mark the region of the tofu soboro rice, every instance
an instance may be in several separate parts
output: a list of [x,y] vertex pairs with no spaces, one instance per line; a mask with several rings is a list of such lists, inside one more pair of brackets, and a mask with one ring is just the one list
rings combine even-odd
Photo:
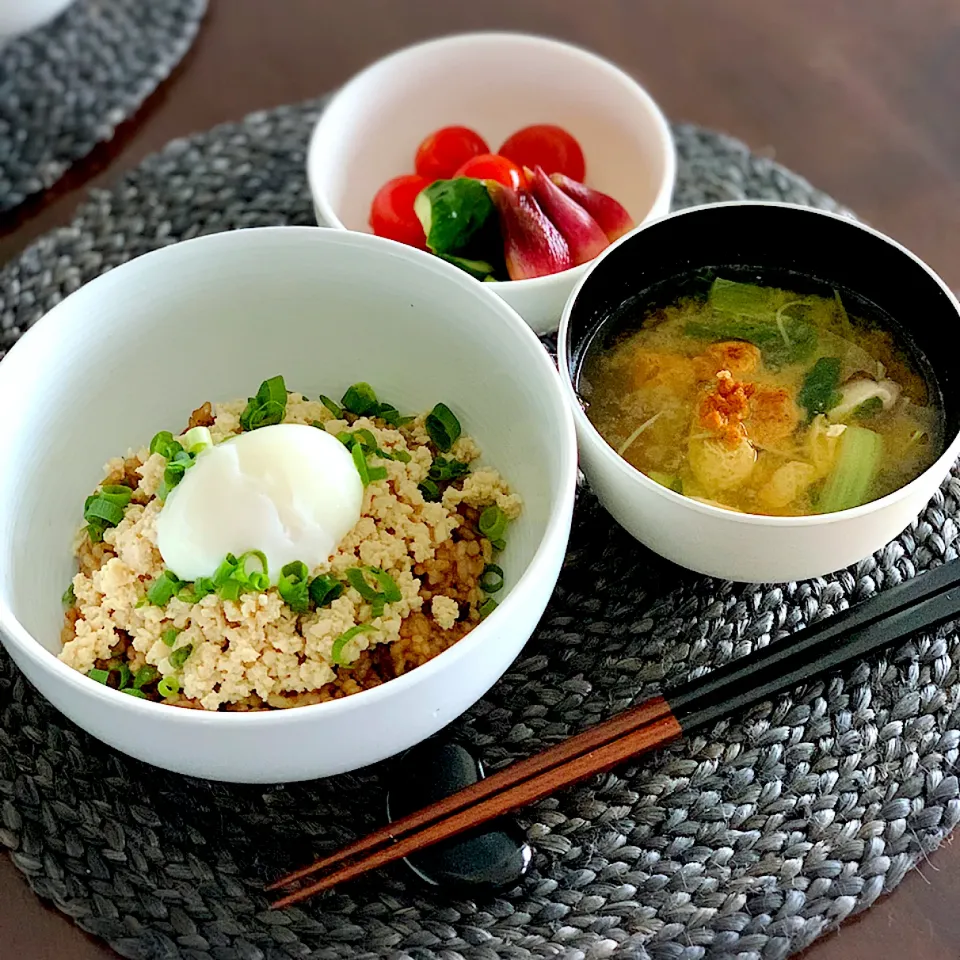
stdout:
[[[503,571],[494,561],[522,504],[494,469],[478,465],[481,452],[445,404],[417,417],[403,417],[363,382],[348,389],[340,403],[287,392],[281,377],[264,382],[256,398],[199,407],[183,435],[157,434],[150,446],[107,463],[105,480],[87,500],[75,547],[80,569],[64,596],[66,615],[60,659],[77,670],[124,693],[177,706],[211,710],[256,710],[299,706],[339,698],[377,685],[419,666],[461,639],[497,605],[492,595],[503,586]],[[243,555],[227,554],[216,569],[187,583],[166,567],[158,545],[158,520],[170,491],[222,444],[279,423],[305,425],[336,437],[350,454],[363,485],[358,519],[327,560],[310,567],[296,560],[273,572],[255,543]]]

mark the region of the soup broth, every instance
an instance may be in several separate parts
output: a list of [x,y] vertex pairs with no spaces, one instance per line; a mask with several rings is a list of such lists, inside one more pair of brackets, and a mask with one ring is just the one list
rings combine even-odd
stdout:
[[589,418],[602,436],[621,457],[655,481],[689,497],[739,512],[798,517],[850,508],[885,495],[908,483],[930,466],[942,451],[942,407],[937,386],[922,357],[913,356],[891,320],[849,292],[825,288],[805,278],[792,278],[789,289],[754,282],[756,277],[721,270],[719,276],[699,275],[671,288],[672,298],[645,295],[646,309],[626,304],[620,316],[603,323],[586,350],[578,386]]

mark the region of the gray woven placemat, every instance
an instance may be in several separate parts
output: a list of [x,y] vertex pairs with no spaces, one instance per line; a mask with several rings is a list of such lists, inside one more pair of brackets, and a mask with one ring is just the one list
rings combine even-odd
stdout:
[[183,57],[193,41],[206,8],[206,0],[76,0],[62,15],[45,25],[0,47],[0,212],[11,209],[31,195],[52,186],[71,164],[85,156],[99,143],[110,139],[118,125],[132,116]]
[[[957,633],[944,629],[756,710],[636,764],[563,793],[526,812],[524,822],[536,850],[535,871],[517,890],[486,903],[442,900],[416,886],[401,866],[361,880],[299,909],[269,913],[260,891],[264,880],[371,827],[382,814],[382,767],[314,783],[269,788],[226,786],[170,775],[112,752],[59,717],[0,654],[0,839],[35,891],[126,957],[138,960],[282,960],[290,957],[443,960],[646,958],[784,958],[887,891],[960,820],[956,763],[960,731]],[[735,586],[669,569],[616,528],[588,494],[580,494],[567,562],[544,620],[511,671],[453,729],[494,765],[528,755],[659,689],[784,636],[787,632],[956,555],[960,478],[949,477],[918,522],[882,552],[833,577],[773,587]],[[0,351],[47,308],[86,280],[130,256],[186,236],[258,224],[311,223],[312,214],[303,172],[306,140],[318,103],[274,110],[167,147],[108,192],[96,192],[71,226],[48,235],[0,272]],[[681,157],[678,205],[753,195],[834,206],[807,183],[727,138],[688,126],[675,128]]]

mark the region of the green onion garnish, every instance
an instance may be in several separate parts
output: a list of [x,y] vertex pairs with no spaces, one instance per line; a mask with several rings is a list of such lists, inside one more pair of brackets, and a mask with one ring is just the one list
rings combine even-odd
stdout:
[[491,505],[484,509],[480,516],[478,524],[480,533],[491,541],[495,540],[502,541],[509,521],[498,505]]
[[248,403],[240,418],[240,424],[243,430],[247,431],[282,422],[286,409],[288,396],[283,377],[278,375],[262,382],[256,396],[248,399]]
[[203,450],[213,446],[213,441],[209,428],[202,426],[198,426],[188,430],[184,436],[184,442],[188,453],[195,455]]
[[198,577],[192,584],[188,584],[178,591],[177,598],[183,602],[192,604],[198,602],[204,597],[216,591],[212,578],[206,577]]
[[164,644],[172,648],[176,642],[177,638],[182,631],[179,628],[171,627],[163,631],[161,638]]
[[173,435],[168,431],[161,431],[155,435],[151,441],[149,449],[151,454],[158,453],[166,459],[171,459],[178,453],[183,452],[183,447],[178,441],[174,440]]
[[310,582],[308,590],[310,598],[318,607],[326,606],[343,593],[343,584],[331,576],[322,574],[316,577]]
[[133,687],[138,690],[157,679],[159,675],[159,673],[156,667],[148,664],[138,670],[133,679]]
[[241,594],[243,585],[237,580],[231,579],[224,582],[218,589],[218,594],[223,600],[237,601]]
[[99,542],[106,528],[116,526],[123,519],[124,510],[131,500],[133,492],[129,487],[118,485],[106,485],[98,491],[84,500],[84,518],[88,525],[88,534],[93,542]]
[[238,579],[249,579],[250,574],[247,573],[247,564],[250,558],[254,558],[259,562],[262,573],[268,574],[269,570],[266,556],[262,551],[252,550],[245,553],[237,560]]
[[301,561],[293,561],[282,568],[277,587],[280,595],[284,602],[296,613],[305,613],[309,610],[310,596],[308,580],[309,571],[305,563]]
[[87,676],[98,683],[106,685],[109,678],[109,671],[95,668],[88,671]]
[[470,472],[469,464],[455,459],[438,455],[433,461],[428,473],[428,477],[438,483],[452,481],[464,476]]
[[375,414],[380,406],[375,392],[369,383],[360,382],[349,387],[342,397],[341,403],[344,409],[359,416]]
[[146,695],[139,689],[131,687],[121,688],[120,691],[125,694],[139,698],[146,699]]
[[160,607],[165,606],[179,591],[183,584],[171,571],[167,570],[152,582],[147,592],[146,597],[148,603]]
[[367,482],[369,483],[387,479],[387,471],[385,467],[367,467]]
[[334,418],[339,420],[343,418],[343,409],[334,401],[330,398],[324,395],[320,395],[319,398],[321,403],[327,408],[329,412],[333,414]]
[[247,579],[247,583],[251,589],[257,592],[264,592],[270,587],[270,578],[266,573],[260,572],[252,572]]
[[370,571],[378,583],[381,592],[387,602],[399,602],[402,598],[401,591],[393,578],[380,568],[370,568]]
[[157,691],[160,696],[166,699],[177,694],[180,688],[178,680],[172,676],[168,676],[162,678],[157,685]]
[[334,642],[331,652],[331,659],[333,663],[342,666],[347,666],[353,661],[346,661],[342,659],[343,648],[348,642],[361,633],[366,632],[370,632],[374,629],[368,624],[362,624],[350,628],[338,637]]
[[71,583],[62,595],[62,602],[64,607],[68,609],[76,605],[77,600],[74,589],[73,583]]
[[437,483],[427,477],[417,486],[426,501],[435,502],[440,500],[440,491]]
[[124,689],[129,685],[132,675],[127,663],[122,663],[118,669],[119,674],[118,689]]
[[478,609],[481,619],[484,619],[490,615],[497,607],[497,601],[490,597],[488,597],[480,606]]
[[346,577],[351,586],[358,592],[365,601],[372,602],[377,598],[378,592],[368,584],[365,578],[365,568],[356,567],[347,570]]
[[181,668],[193,652],[193,644],[186,644],[172,651],[169,658],[172,666],[177,669]]
[[503,551],[506,547],[506,541],[503,539],[495,539],[490,541],[491,545],[495,550],[499,551]]
[[394,405],[384,402],[379,405],[376,415],[394,428],[398,428],[411,422],[416,418],[411,416],[402,416]]
[[362,449],[358,444],[354,444],[351,449],[351,455],[364,487],[368,485],[370,481],[369,471],[366,459]]
[[495,564],[487,564],[484,568],[479,581],[480,586],[486,593],[491,594],[498,592],[504,587],[504,573],[501,567]]
[[425,423],[427,431],[437,448],[443,452],[448,451],[461,434],[461,424],[451,410],[444,403],[437,403],[427,417]]

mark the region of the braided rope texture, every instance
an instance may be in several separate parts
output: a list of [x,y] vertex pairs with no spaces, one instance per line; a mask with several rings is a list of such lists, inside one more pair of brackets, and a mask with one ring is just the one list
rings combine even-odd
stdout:
[[[518,889],[487,902],[452,901],[420,888],[401,864],[294,909],[268,912],[261,884],[382,821],[385,764],[325,781],[274,787],[225,785],[171,775],[119,755],[82,733],[54,711],[0,653],[0,841],[35,891],[129,960],[503,960],[629,958],[633,960],[776,960],[787,957],[888,891],[960,821],[960,792],[954,770],[960,742],[960,636],[946,627],[679,743],[651,757],[563,792],[524,812],[522,822],[536,851],[534,869]],[[521,657],[486,697],[450,728],[494,767],[528,756],[651,694],[767,644],[956,555],[960,478],[954,471],[913,526],[876,555],[831,577],[774,586],[735,585],[678,571],[641,548],[615,525],[587,491],[579,494],[569,551],[554,599]],[[95,192],[71,226],[49,233],[0,272],[0,351],[47,309],[88,279],[138,253],[200,233],[264,224],[313,222],[303,171],[306,139],[321,102],[270,111],[170,145],[108,191]],[[750,196],[837,207],[801,179],[725,137],[688,126],[674,128],[681,159],[677,205]]]
[[52,186],[73,163],[86,156],[97,144],[111,139],[117,127],[136,112],[147,97],[164,81],[190,48],[206,9],[206,0],[77,0],[66,11],[48,24],[6,44],[0,51],[0,212],[15,207],[30,196]]

